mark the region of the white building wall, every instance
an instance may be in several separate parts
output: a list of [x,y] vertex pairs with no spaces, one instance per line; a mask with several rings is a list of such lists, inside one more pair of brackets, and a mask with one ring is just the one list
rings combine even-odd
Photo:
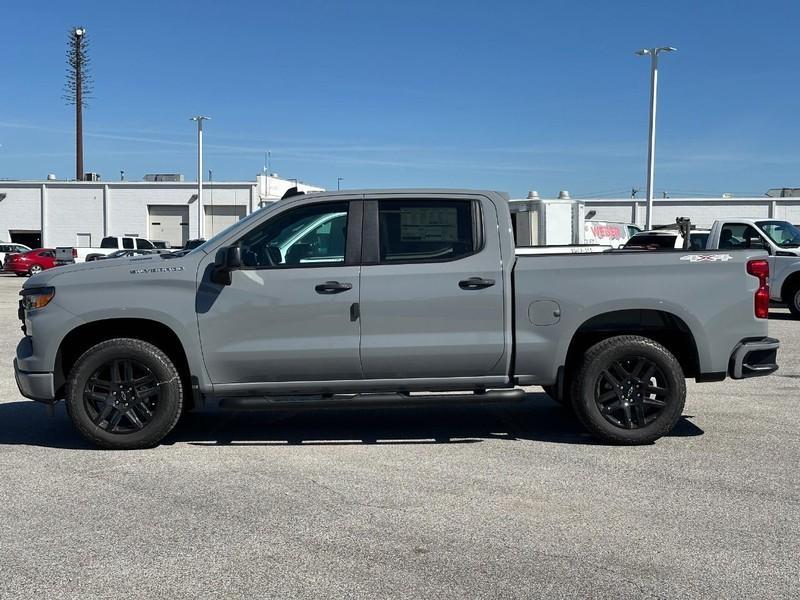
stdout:
[[[195,182],[136,182],[0,181],[0,241],[10,241],[12,231],[38,232],[42,234],[42,244],[51,247],[77,245],[77,234],[89,234],[93,245],[98,245],[103,236],[134,234],[149,236],[149,205],[187,206],[189,210],[189,239],[208,236],[211,232],[210,217],[206,217],[202,234],[199,229],[197,203],[197,186]],[[271,177],[270,198],[262,198],[259,192],[258,182],[205,182],[203,190],[203,206],[232,206],[238,215],[243,208],[245,215],[257,208],[262,200],[271,202],[279,199],[271,195],[294,186],[293,182]],[[302,185],[300,189],[322,190],[312,186]]]
[[[682,198],[654,199],[653,225],[674,225],[676,217],[689,217],[697,227],[709,227],[716,219],[733,218],[773,218],[789,220],[794,223],[800,223],[800,203],[797,198]],[[611,221],[632,222],[643,227],[646,220],[646,200],[638,199],[585,199],[586,211],[593,210],[597,213],[592,219]]]
[[0,232],[0,241],[10,241],[10,230],[41,231],[41,214],[40,210],[41,196],[41,185],[32,185],[25,187],[11,187],[0,182]]
[[78,244],[77,233],[90,234],[92,244],[98,244],[103,236],[104,223],[103,214],[103,186],[94,186],[90,188],[78,188],[74,186],[60,186],[46,185],[46,211],[45,236],[43,243],[50,247],[63,246],[72,246]]

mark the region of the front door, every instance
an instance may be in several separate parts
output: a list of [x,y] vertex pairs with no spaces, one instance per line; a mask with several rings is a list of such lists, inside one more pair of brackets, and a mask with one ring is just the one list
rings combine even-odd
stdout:
[[213,384],[362,379],[359,355],[359,323],[357,317],[360,269],[359,264],[361,221],[361,204],[358,200],[315,203],[297,203],[253,227],[236,242],[241,248],[243,267],[231,273],[231,285],[215,285],[209,279],[214,257],[208,257],[200,269],[205,271],[198,295],[197,308],[203,356]]
[[369,379],[479,377],[505,374],[504,287],[496,208],[488,199],[452,198],[408,198],[376,195],[366,198],[364,214],[364,242],[361,284],[361,353],[364,376]]

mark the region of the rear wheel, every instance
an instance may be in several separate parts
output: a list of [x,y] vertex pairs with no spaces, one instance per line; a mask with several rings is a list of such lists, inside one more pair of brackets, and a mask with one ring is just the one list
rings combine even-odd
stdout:
[[618,336],[599,342],[587,351],[577,375],[572,382],[571,398],[574,411],[586,428],[594,435],[604,441],[630,445],[651,443],[671,431],[680,418],[685,402],[686,389],[683,371],[675,357],[664,347],[652,340],[637,336]]
[[132,338],[116,338],[99,343],[85,352],[78,360],[70,373],[67,385],[67,409],[71,419],[78,430],[86,439],[99,446],[111,449],[134,449],[154,446],[172,430],[181,414],[183,399],[183,390],[180,375],[169,357],[152,344]]
[[792,315],[796,318],[800,318],[800,285],[791,289],[786,300],[788,307]]

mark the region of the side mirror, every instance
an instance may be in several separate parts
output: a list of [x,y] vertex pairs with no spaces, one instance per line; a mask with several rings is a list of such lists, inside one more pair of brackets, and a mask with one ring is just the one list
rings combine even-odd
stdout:
[[236,270],[242,267],[241,250],[240,246],[235,245],[222,248],[218,251],[215,257],[214,267],[211,278],[214,283],[225,285],[231,285],[231,272]]

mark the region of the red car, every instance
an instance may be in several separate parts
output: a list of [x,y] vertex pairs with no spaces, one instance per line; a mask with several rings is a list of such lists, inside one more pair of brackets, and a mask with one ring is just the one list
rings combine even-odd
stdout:
[[18,276],[33,275],[42,271],[56,266],[55,261],[55,252],[53,249],[41,248],[18,254],[7,254],[3,266],[3,271],[8,272],[14,272]]

